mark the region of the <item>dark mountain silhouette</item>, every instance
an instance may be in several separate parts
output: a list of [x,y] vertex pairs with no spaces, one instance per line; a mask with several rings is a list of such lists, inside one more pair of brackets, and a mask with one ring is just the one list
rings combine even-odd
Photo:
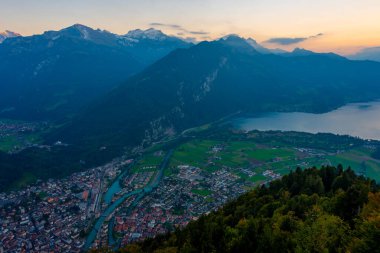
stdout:
[[96,97],[106,93],[133,74],[137,73],[150,64],[177,48],[187,47],[189,44],[177,38],[168,36],[159,31],[151,29],[137,33],[131,32],[125,35],[118,35],[102,30],[97,30],[77,24],[59,31],[48,31],[41,35],[25,37],[16,37],[6,40],[0,44],[0,117],[10,117],[18,119],[60,119],[77,113],[83,106]]

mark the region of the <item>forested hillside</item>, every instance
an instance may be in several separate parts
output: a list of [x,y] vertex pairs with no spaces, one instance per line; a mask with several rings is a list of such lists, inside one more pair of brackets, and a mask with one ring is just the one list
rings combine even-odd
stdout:
[[120,249],[119,252],[283,252],[380,252],[380,197],[379,186],[372,181],[355,175],[351,169],[344,170],[339,167],[324,167],[319,170],[315,168],[304,170],[298,169],[281,179],[256,189],[229,203],[219,210],[190,223],[187,227],[181,230]]

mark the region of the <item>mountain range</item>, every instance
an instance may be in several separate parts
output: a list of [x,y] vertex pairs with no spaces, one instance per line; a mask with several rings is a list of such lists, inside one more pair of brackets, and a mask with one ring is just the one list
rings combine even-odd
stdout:
[[365,48],[361,50],[355,54],[348,56],[349,59],[356,60],[367,60],[376,61],[380,62],[380,47],[368,47],[370,48]]
[[[0,59],[0,74],[1,78],[0,91],[0,117],[27,120],[64,120],[79,115],[98,98],[99,100],[130,77],[139,73],[147,67],[176,49],[187,48],[194,46],[183,39],[165,34],[158,30],[152,29],[143,30],[139,29],[133,30],[124,35],[117,35],[104,30],[96,29],[77,24],[58,31],[48,31],[40,35],[28,36],[24,37],[16,33],[8,31],[0,34]],[[275,57],[274,55],[290,58],[304,56],[322,56],[340,59],[344,58],[335,54],[316,54],[311,51],[296,48],[292,53],[279,49],[267,49],[252,38],[244,39],[236,35],[229,35],[222,38],[217,42],[233,45],[231,38],[235,38],[238,44],[244,41],[244,46],[269,59]],[[357,60],[368,59],[377,60],[378,48],[370,48],[348,58]]]
[[25,37],[17,36],[8,32],[7,36],[13,38],[4,40],[0,45],[0,74],[1,78],[0,93],[0,117],[34,120],[39,119],[59,119],[70,117],[80,111],[84,106],[95,98],[106,93],[133,74],[137,73],[147,66],[175,49],[188,47],[190,44],[178,38],[165,35],[160,31],[152,29],[131,31],[125,35],[118,35],[102,30],[97,30],[77,24],[59,31],[49,31],[39,35]]
[[[117,35],[104,30],[95,29],[79,24],[74,25],[57,31],[48,31],[43,34],[23,37],[19,34],[8,31],[0,34],[0,74],[1,78],[0,91],[0,117],[28,120],[60,120],[72,117],[77,114],[94,99],[105,94],[132,75],[137,73],[154,62],[176,49],[189,47],[193,44],[181,38],[167,35],[158,30],[152,28],[145,30],[138,29],[130,31],[124,35]],[[287,52],[279,49],[271,50],[262,46],[250,37],[245,41],[259,52],[265,54],[278,54]]]

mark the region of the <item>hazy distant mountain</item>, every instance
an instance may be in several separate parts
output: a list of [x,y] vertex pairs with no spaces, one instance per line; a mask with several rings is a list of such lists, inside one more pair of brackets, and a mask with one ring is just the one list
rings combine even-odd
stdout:
[[292,52],[288,52],[283,54],[283,56],[307,56],[315,55],[319,54],[312,51],[301,48],[295,48]]
[[[258,52],[264,54],[278,54],[287,53],[289,52],[281,49],[270,49],[265,47],[260,44],[255,40],[251,38],[247,38],[249,39],[243,39]],[[235,34],[231,34],[221,38],[222,40],[226,40],[228,38],[234,38],[234,37],[242,39],[241,37]]]
[[1,32],[0,35],[0,43],[2,43],[5,39],[10,38],[22,36],[20,34],[7,30],[5,32]]
[[145,67],[177,48],[186,47],[191,45],[179,39],[168,36],[157,30],[133,31],[125,35],[118,35],[102,30],[97,30],[77,24],[59,31],[49,31],[39,35],[24,37],[15,37],[4,41],[0,46],[0,74],[1,78],[0,91],[0,117],[13,117],[19,119],[57,119],[77,113],[83,106],[96,97],[107,92],[126,79],[131,75],[140,71]]
[[122,36],[119,36],[119,43],[127,47],[131,53],[133,55],[141,61],[147,64],[149,64],[153,62],[177,48],[186,48],[192,44],[187,42],[177,37],[169,36],[156,29],[150,28],[151,29],[144,30],[136,29],[138,30],[133,30]]
[[295,48],[292,52],[288,52],[280,53],[278,54],[284,57],[295,57],[314,56],[321,56],[326,58],[330,58],[338,60],[347,60],[346,58],[337,54],[333,53],[318,53],[308,50],[301,48]]
[[60,132],[51,135],[51,141],[61,139],[65,142],[86,146],[86,150],[98,151],[101,146],[107,147],[107,152],[116,152],[124,147],[152,142],[190,127],[210,122],[237,112],[292,111],[324,112],[350,102],[371,99],[380,97],[380,64],[372,62],[355,62],[335,55],[311,53],[298,50],[286,56],[260,53],[244,40],[236,36],[230,37],[211,42],[202,42],[188,49],[180,49],[171,53],[111,92]]
[[373,47],[369,48],[366,48],[362,50],[355,54],[348,56],[349,59],[356,60],[365,60],[380,61],[380,47]]
[[269,54],[273,52],[271,50],[266,48],[262,46],[253,39],[252,38],[248,38],[246,41],[246,42],[259,52],[265,54]]

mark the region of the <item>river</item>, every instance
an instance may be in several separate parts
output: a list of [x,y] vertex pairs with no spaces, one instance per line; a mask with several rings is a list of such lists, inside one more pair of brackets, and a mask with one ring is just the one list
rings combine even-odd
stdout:
[[[156,187],[157,187],[163,176],[164,170],[167,166],[171,156],[174,150],[170,150],[165,156],[157,174],[152,182],[144,188],[140,189],[127,193],[123,195],[112,203],[106,209],[98,219],[87,237],[84,247],[85,251],[89,249],[96,238],[97,234],[99,230],[102,226],[107,217],[114,212],[114,210],[128,198],[139,193],[143,194],[136,199],[132,205],[136,204],[136,200],[140,200],[145,194],[150,192]],[[111,186],[107,192],[105,196],[111,196],[111,200],[113,195],[118,188],[114,184],[119,182],[118,178]],[[125,170],[127,171],[121,172],[124,174],[130,170]]]

